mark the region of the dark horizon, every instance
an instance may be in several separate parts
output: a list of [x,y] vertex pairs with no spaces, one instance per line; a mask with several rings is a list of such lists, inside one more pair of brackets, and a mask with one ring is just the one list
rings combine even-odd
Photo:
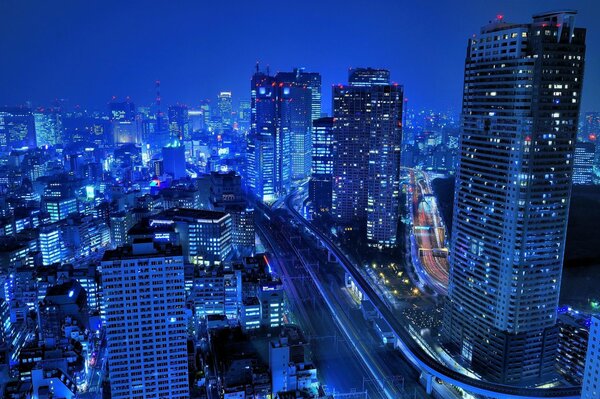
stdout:
[[271,1],[206,4],[188,1],[176,2],[177,6],[159,2],[123,2],[109,1],[96,4],[66,1],[61,8],[52,3],[5,1],[0,6],[0,51],[7,63],[0,77],[0,105],[13,105],[31,101],[34,106],[47,106],[56,98],[66,98],[71,106],[78,104],[88,109],[105,110],[112,96],[123,99],[128,95],[136,105],[150,105],[155,95],[154,82],[160,79],[163,104],[183,103],[193,106],[205,99],[215,100],[219,91],[232,91],[234,102],[249,98],[249,82],[257,61],[273,73],[299,67],[323,74],[323,112],[331,113],[331,85],[346,82],[348,67],[368,66],[390,69],[392,80],[403,85],[411,108],[460,111],[466,39],[488,21],[500,13],[506,20],[527,23],[536,12],[572,7],[578,10],[577,25],[588,29],[588,46],[582,111],[600,110],[600,76],[592,72],[600,70],[600,31],[595,28],[593,16],[600,15],[600,3],[593,1],[550,0],[543,3],[511,0],[497,4],[472,0],[459,3],[435,0],[424,5],[417,2],[378,2],[368,7],[357,1],[320,3],[316,1],[289,4]]

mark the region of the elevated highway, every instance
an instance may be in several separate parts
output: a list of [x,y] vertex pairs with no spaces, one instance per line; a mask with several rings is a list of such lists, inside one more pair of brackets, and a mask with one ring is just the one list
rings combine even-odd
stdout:
[[387,321],[394,332],[396,340],[396,346],[411,363],[427,377],[428,385],[427,389],[430,393],[432,377],[437,377],[442,381],[460,388],[470,393],[498,399],[552,398],[575,399],[580,398],[581,387],[527,388],[498,384],[467,376],[437,361],[419,345],[386,305],[354,265],[329,237],[321,232],[313,223],[305,219],[294,207],[292,203],[294,196],[290,194],[285,201],[285,205],[295,221],[306,229],[320,241],[321,245],[327,249],[331,257],[339,263],[353,279],[362,292],[373,304],[383,319]]

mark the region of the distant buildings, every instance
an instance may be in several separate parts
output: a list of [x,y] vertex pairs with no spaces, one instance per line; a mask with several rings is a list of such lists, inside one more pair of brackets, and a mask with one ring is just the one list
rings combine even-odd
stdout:
[[36,140],[35,121],[31,110],[27,107],[2,107],[0,110],[0,148],[15,147],[24,147],[22,146],[32,147],[36,147]]
[[369,68],[350,69],[349,86],[335,86],[333,90],[334,121],[333,128],[334,141],[332,215],[338,223],[366,229],[367,242],[372,245],[382,247],[394,247],[397,243],[397,230],[399,205],[400,151],[401,146],[402,122],[403,88],[389,81],[389,71]]
[[188,112],[188,107],[184,105],[173,105],[168,108],[168,118],[170,137],[174,139],[182,141],[191,139],[191,133]]
[[166,396],[173,398],[189,398],[186,319],[184,313],[185,300],[183,258],[180,247],[159,246],[147,240],[106,252],[102,262],[102,279],[106,312],[106,334],[110,372],[111,398],[156,398]]
[[499,18],[484,27],[468,41],[463,102],[463,130],[461,134],[460,165],[457,174],[450,260],[451,264],[448,300],[444,316],[443,335],[449,347],[455,350],[473,370],[491,381],[510,384],[547,380],[553,373],[557,345],[556,310],[558,302],[572,180],[574,151],[582,86],[585,51],[585,29],[575,27],[574,12],[538,13],[529,24],[510,23]]
[[596,399],[600,398],[600,349],[599,345],[600,339],[600,318],[593,316],[591,324],[587,352],[586,356],[584,376],[581,395],[581,399]]
[[218,118],[221,130],[224,129],[230,129],[233,124],[232,93],[223,91],[219,93],[217,106],[218,108]]
[[573,184],[580,185],[590,185],[594,184],[594,166],[596,155],[596,142],[581,142],[576,144],[575,149],[573,169]]

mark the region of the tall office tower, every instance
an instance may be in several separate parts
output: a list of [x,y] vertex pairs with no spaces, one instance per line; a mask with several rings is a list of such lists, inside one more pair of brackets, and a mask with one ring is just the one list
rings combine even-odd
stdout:
[[191,139],[189,123],[188,107],[184,105],[176,105],[168,107],[168,111],[169,131],[172,139],[185,140],[189,140]]
[[333,125],[334,143],[332,214],[337,221],[342,224],[363,227],[366,220],[366,233],[369,244],[377,246],[395,246],[399,213],[399,183],[402,124],[403,87],[390,83],[389,72],[385,70],[366,68],[350,69],[348,86],[335,86],[333,92],[334,120]]
[[31,111],[28,107],[2,107],[0,110],[0,148],[9,146],[14,148],[24,146],[35,147],[36,143],[35,130],[35,124],[33,115]]
[[240,100],[238,108],[238,123],[241,129],[246,130],[250,129],[251,109],[251,105],[250,101],[246,100]]
[[226,129],[231,128],[232,124],[232,92],[220,92],[218,96],[218,118],[221,125],[221,129]]
[[592,185],[594,182],[594,175],[593,171],[596,149],[596,143],[592,142],[581,142],[576,144],[575,149],[573,172],[573,184],[580,185]]
[[583,399],[600,399],[600,348],[598,343],[600,342],[600,316],[593,316],[591,320],[588,345],[587,350],[582,388],[581,397]]
[[309,183],[309,198],[318,213],[325,213],[330,211],[332,198],[332,187],[333,165],[334,160],[333,155],[334,140],[333,135],[333,117],[325,117],[313,121],[312,138],[312,171]]
[[572,179],[574,151],[582,86],[585,45],[585,29],[574,27],[574,11],[537,14],[529,24],[507,23],[500,17],[486,26],[468,42],[464,79],[463,122],[460,143],[460,163],[457,171],[450,261],[451,265],[448,300],[444,314],[443,333],[448,345],[459,353],[475,372],[492,381],[514,384],[545,380],[552,372],[556,355],[557,337],[556,318]]
[[291,72],[280,72],[276,74],[276,79],[278,83],[290,88],[290,95],[292,99],[290,111],[290,128],[291,178],[294,180],[301,180],[310,176],[311,167],[312,127],[312,121],[321,117],[321,74],[312,72],[305,72],[303,68],[296,68]]
[[311,101],[310,99],[311,107],[311,120],[315,120],[321,118],[321,74],[314,72],[305,72],[305,68],[294,68],[292,72],[278,72],[276,76],[278,81],[290,86],[307,88],[311,93]]
[[138,120],[136,118],[136,109],[134,103],[128,100],[121,102],[113,101],[109,103],[109,119],[112,127],[113,135],[113,143],[117,145],[121,144],[134,143],[138,144],[141,143],[141,131],[139,128]]
[[290,185],[290,112],[291,92],[290,87],[279,83],[275,78],[257,70],[251,81],[251,130],[248,138],[247,157],[247,183],[250,190],[259,200],[267,202],[272,201],[289,189]]
[[54,146],[62,142],[62,125],[60,113],[52,109],[50,110],[39,110],[33,113],[36,139],[36,145],[39,147],[47,145],[50,146]]
[[110,372],[111,398],[189,398],[186,318],[185,313],[184,263],[180,247],[160,246],[149,240],[139,240],[130,245],[106,252],[101,263],[104,306],[106,310],[106,334]]

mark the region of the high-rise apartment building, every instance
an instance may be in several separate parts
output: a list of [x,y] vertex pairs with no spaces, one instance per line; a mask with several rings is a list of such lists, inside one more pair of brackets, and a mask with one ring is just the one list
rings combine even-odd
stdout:
[[106,312],[106,328],[111,394],[111,398],[189,398],[186,317],[184,313],[185,303],[184,270],[181,248],[166,245],[161,247],[150,240],[139,240],[130,245],[106,252],[102,261],[103,298]]
[[448,299],[444,315],[443,334],[448,346],[456,351],[475,372],[492,381],[513,384],[544,380],[553,373],[557,343],[556,319],[573,171],[573,161],[581,96],[585,50],[585,29],[575,27],[575,13],[570,11],[536,14],[531,23],[510,23],[500,17],[482,28],[479,34],[469,39],[464,74],[463,123],[460,141],[460,164],[457,170],[450,261],[451,265]]
[[334,86],[333,92],[334,120],[333,124],[334,146],[332,212],[335,219],[342,224],[362,227],[366,221],[366,234],[369,244],[379,246],[395,246],[399,213],[399,183],[402,122],[403,88],[396,84],[390,84],[389,71],[379,69],[359,68],[350,70],[349,85]]

